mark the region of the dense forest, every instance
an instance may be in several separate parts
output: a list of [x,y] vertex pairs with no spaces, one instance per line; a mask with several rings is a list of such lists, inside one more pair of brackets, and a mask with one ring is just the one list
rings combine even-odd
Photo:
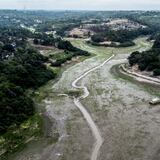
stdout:
[[33,39],[34,45],[39,45],[55,47],[65,51],[64,52],[66,56],[61,56],[61,58],[55,59],[56,61],[51,65],[56,66],[62,66],[60,65],[68,60],[71,60],[72,57],[80,55],[80,56],[84,55],[86,56],[91,55],[87,52],[82,50],[75,47],[68,41],[63,40],[62,38],[58,37],[57,38],[52,35],[48,35],[43,33],[34,34],[27,30],[22,28],[17,29],[14,27],[1,27],[0,36],[0,110],[1,108],[0,117],[1,120],[0,125],[0,134],[4,133],[11,125],[18,125],[35,113],[34,102],[33,104],[32,96],[27,93],[27,89],[36,89],[47,82],[51,79],[55,78],[56,75],[57,74],[47,68],[45,64],[46,62],[49,63],[49,58],[44,56],[40,54],[38,50],[33,47],[27,39]]
[[[134,45],[133,40],[134,39],[141,35],[147,35],[151,34],[151,30],[148,28],[144,29],[140,29],[131,31],[127,30],[119,30],[117,31],[113,30],[109,30],[109,29],[107,30],[96,34],[91,37],[92,42],[95,42],[92,44],[98,45],[99,41],[100,42],[106,41],[119,42],[121,47],[131,46]],[[113,47],[117,45],[112,44]]]
[[139,52],[138,51],[134,52],[129,56],[128,61],[129,59],[129,64],[132,66],[136,65],[136,63],[141,71],[147,70],[148,71],[153,71],[153,75],[155,76],[159,76],[160,74],[160,34],[158,37],[157,35],[156,41],[154,43],[153,47],[149,51]]
[[5,44],[7,45],[2,45],[0,48],[0,110],[1,108],[0,117],[1,120],[0,125],[0,133],[4,133],[8,128],[10,125],[15,124],[19,124],[29,117],[30,115],[34,114],[34,105],[32,99],[29,95],[26,94],[26,89],[32,88],[36,88],[47,82],[49,80],[55,77],[55,75],[52,71],[48,70],[44,64],[47,60],[47,58],[38,53],[39,52],[32,48],[28,48],[27,46],[19,47],[14,47],[10,44]]

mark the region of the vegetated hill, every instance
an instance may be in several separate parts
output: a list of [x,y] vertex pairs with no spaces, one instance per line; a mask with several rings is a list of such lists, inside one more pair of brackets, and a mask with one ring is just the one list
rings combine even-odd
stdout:
[[52,71],[48,70],[44,64],[47,60],[48,59],[37,52],[36,50],[27,47],[19,48],[21,47],[15,48],[13,48],[12,45],[7,44],[1,47],[0,48],[0,111],[1,109],[0,116],[0,134],[5,132],[8,128],[10,126],[14,124],[18,125],[28,118],[29,116],[34,114],[34,105],[32,99],[29,95],[26,94],[26,89],[32,88],[36,88],[47,82],[49,80],[55,77],[55,75]]
[[134,13],[132,12],[128,13],[128,15],[126,15],[126,17],[132,20],[142,24],[148,26],[151,31],[151,39],[155,39],[157,35],[160,31],[160,12],[158,11],[144,11],[140,12],[136,12]]
[[129,57],[128,59],[131,66],[138,65],[139,69],[142,71],[146,70],[147,71],[153,71],[153,75],[155,76],[159,76],[160,74],[160,35],[158,35],[155,42],[154,43],[153,47],[148,51],[140,52],[137,51],[132,53]]
[[80,55],[80,56],[84,55],[86,56],[91,55],[87,52],[82,50],[75,47],[68,41],[66,41],[61,38],[56,38],[52,35],[48,35],[44,33],[35,34],[25,29],[21,28],[16,29],[15,27],[1,27],[0,34],[0,111],[1,109],[0,116],[0,134],[6,132],[9,127],[14,124],[18,126],[20,124],[29,117],[34,114],[34,104],[30,95],[26,94],[26,91],[31,88],[32,89],[36,89],[47,82],[55,77],[56,73],[48,69],[44,63],[49,62],[48,58],[40,54],[38,50],[31,46],[31,44],[27,41],[34,38],[34,43],[46,46],[53,46],[65,51],[66,56],[59,56],[60,58],[56,59],[54,66],[59,66],[66,61],[71,59],[74,56]]

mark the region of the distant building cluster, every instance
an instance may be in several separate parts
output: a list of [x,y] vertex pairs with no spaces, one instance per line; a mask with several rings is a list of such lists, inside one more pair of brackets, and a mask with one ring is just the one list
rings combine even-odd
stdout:
[[127,30],[131,31],[134,30],[147,28],[147,26],[142,25],[136,22],[127,19],[123,19],[117,18],[119,19],[114,19],[110,18],[112,19],[106,19],[100,23],[101,22],[96,23],[92,23],[97,20],[91,21],[91,20],[83,22],[83,23],[78,29],[78,27],[71,30],[72,31],[67,32],[67,34],[69,37],[80,38],[88,37],[94,34],[94,32],[100,31],[104,31],[108,29],[115,30],[115,31],[122,30]]
[[147,27],[136,22],[126,19],[113,19],[115,20],[111,20],[108,22],[104,24],[106,25],[112,29],[113,30],[136,30],[142,28],[143,29]]

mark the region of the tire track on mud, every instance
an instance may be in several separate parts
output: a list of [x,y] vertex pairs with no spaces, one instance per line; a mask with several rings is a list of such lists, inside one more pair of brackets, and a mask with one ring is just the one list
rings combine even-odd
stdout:
[[101,147],[103,142],[103,138],[102,137],[99,129],[93,120],[90,114],[86,109],[81,103],[80,100],[83,99],[84,99],[89,96],[90,93],[89,92],[86,86],[85,86],[80,85],[79,87],[77,83],[86,76],[90,73],[102,67],[112,59],[115,55],[112,55],[111,57],[106,60],[101,64],[95,67],[84,73],[74,81],[72,83],[72,87],[76,88],[77,89],[83,89],[84,93],[83,95],[77,98],[74,98],[74,102],[77,107],[81,112],[83,116],[87,122],[94,136],[95,140],[94,146],[91,157],[91,160],[97,160],[99,151]]

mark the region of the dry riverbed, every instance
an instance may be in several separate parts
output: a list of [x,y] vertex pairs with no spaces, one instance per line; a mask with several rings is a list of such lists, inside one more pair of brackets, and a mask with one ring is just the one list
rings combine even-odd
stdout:
[[111,74],[110,69],[115,65],[124,62],[129,53],[136,50],[142,50],[149,49],[151,45],[143,38],[135,40],[137,45],[133,47],[116,49],[112,48],[96,47],[87,44],[81,40],[72,40],[73,44],[96,55],[96,56],[88,59],[71,67],[65,71],[59,81],[55,84],[50,83],[50,87],[47,92],[47,98],[43,100],[43,104],[40,105],[46,109],[45,114],[50,120],[51,124],[48,132],[48,136],[59,135],[59,140],[55,143],[51,143],[43,147],[38,147],[30,146],[30,149],[26,151],[22,151],[19,155],[15,157],[15,160],[90,160],[93,146],[95,140],[87,123],[80,111],[76,107],[73,101],[73,97],[64,95],[74,89],[71,84],[75,80],[84,73],[93,68],[101,64],[114,53],[116,55],[114,59],[104,65],[86,76],[77,84],[87,86],[90,93],[90,95],[81,101],[83,105],[87,109],[94,121],[99,128],[103,138],[104,142],[99,153],[98,160],[150,160],[155,158],[155,155],[158,156],[158,150],[160,145],[157,139],[160,139],[160,131],[159,127],[160,119],[159,117],[160,107],[152,108],[149,106],[148,101],[152,95],[136,85],[124,80],[118,78]]
[[160,106],[151,107],[148,102],[153,96],[144,89],[127,81],[120,79],[115,78],[110,72],[111,67],[116,64],[121,62],[113,60],[105,67],[84,79],[82,83],[89,85],[90,96],[83,101],[83,103],[87,108],[92,115],[95,121],[101,130],[104,141],[100,154],[99,159],[102,160],[120,160],[118,159],[127,160],[131,160],[135,159],[140,160],[148,160],[155,159],[154,156],[158,157],[158,151],[160,146],[160,142],[156,140],[160,138],[160,130],[159,126],[160,120],[159,114],[160,110]]

